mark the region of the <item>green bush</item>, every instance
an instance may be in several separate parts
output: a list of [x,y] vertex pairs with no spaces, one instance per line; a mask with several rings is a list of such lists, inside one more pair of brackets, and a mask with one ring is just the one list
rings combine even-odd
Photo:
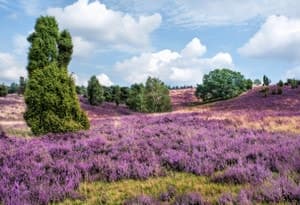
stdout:
[[282,87],[284,86],[284,84],[282,80],[280,80],[277,84],[277,86]]
[[[83,129],[88,129],[90,125],[86,114],[81,110],[76,93],[75,84],[73,78],[68,75],[68,65],[71,59],[73,45],[71,35],[65,30],[60,34],[58,25],[54,17],[44,16],[37,18],[34,32],[27,38],[31,44],[28,56],[28,63],[27,67],[29,79],[25,86],[25,100],[27,107],[24,117],[28,125],[35,135],[44,134],[49,132],[56,133],[75,131]],[[23,77],[24,85],[25,81]]]
[[0,86],[0,97],[4,97],[7,96],[8,92],[8,91],[7,87],[3,84],[1,85]]
[[252,87],[252,82],[250,87],[250,81],[246,80],[242,74],[238,72],[233,71],[229,69],[217,69],[212,71],[208,74],[204,75],[203,80],[203,84],[197,86],[196,92],[196,96],[204,101],[210,101],[228,99],[239,95],[243,92]]
[[156,112],[164,112],[171,111],[172,107],[171,105],[171,101],[169,95],[169,91],[167,87],[163,82],[156,78],[153,78],[149,77],[146,82],[146,87],[142,84],[133,84],[130,89],[127,101],[126,103],[129,108],[136,111],[141,112],[153,113]]
[[126,100],[126,105],[131,109],[140,112],[147,112],[146,104],[145,99],[145,86],[142,84],[133,84],[130,89],[127,101]]
[[67,71],[58,67],[56,63],[53,63],[42,69],[38,69],[33,71],[27,85],[25,93],[25,100],[27,107],[24,117],[27,123],[35,135],[44,134],[49,132],[56,133],[75,131],[89,128],[89,123],[87,117],[83,111],[82,112],[76,94],[74,81],[71,76],[68,75]]
[[89,103],[92,105],[101,105],[104,100],[104,93],[103,89],[98,80],[96,77],[97,76],[92,76],[88,82],[87,92],[88,96]]
[[147,112],[162,112],[171,111],[172,107],[171,106],[171,102],[169,94],[169,90],[165,84],[157,78],[153,78],[149,77],[146,82],[145,91],[145,99]]
[[261,81],[259,79],[255,79],[253,83],[257,86],[261,85]]
[[271,82],[271,81],[265,74],[263,77],[263,86],[269,86]]

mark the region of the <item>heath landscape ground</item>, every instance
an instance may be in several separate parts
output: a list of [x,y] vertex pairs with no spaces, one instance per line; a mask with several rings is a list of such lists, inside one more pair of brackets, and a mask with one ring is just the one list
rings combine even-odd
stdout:
[[123,104],[118,107],[108,102],[96,107],[88,104],[85,98],[79,97],[83,109],[87,112],[91,125],[90,130],[73,133],[61,134],[50,134],[37,138],[32,136],[22,117],[25,107],[22,97],[14,94],[0,99],[1,110],[0,120],[3,131],[0,137],[0,203],[11,205],[31,204],[183,204],[300,204],[300,89],[292,89],[286,86],[282,95],[271,95],[265,97],[255,88],[234,99],[202,105],[194,96],[194,89],[175,90],[170,92],[174,108],[173,112],[158,114],[141,114],[128,110]]

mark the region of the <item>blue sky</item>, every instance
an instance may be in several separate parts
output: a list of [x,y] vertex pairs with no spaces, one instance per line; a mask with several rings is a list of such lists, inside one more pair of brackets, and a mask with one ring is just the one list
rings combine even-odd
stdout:
[[170,85],[194,85],[201,83],[203,75],[216,68],[227,67],[241,72],[248,78],[254,79],[266,74],[275,82],[281,79],[292,78],[300,78],[300,11],[300,2],[296,0],[251,0],[247,1],[231,0],[132,0],[54,0],[50,1],[32,0],[0,0],[0,21],[1,25],[0,40],[0,82],[10,83],[18,80],[20,75],[26,75],[28,45],[26,38],[33,30],[36,18],[41,15],[52,15],[56,17],[61,29],[67,28],[73,36],[74,54],[69,69],[73,74],[78,84],[85,84],[91,75],[96,75],[102,84],[107,85],[115,84],[128,85],[137,82],[143,82],[149,75],[158,77]]

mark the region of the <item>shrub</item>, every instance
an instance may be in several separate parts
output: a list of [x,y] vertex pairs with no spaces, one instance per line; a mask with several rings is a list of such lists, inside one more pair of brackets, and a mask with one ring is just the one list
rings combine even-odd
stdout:
[[229,193],[225,193],[221,195],[218,201],[218,205],[234,205],[234,200],[233,196]]
[[16,83],[11,83],[11,84],[8,89],[8,93],[12,94],[13,93],[17,93],[19,89],[19,85]]
[[[42,16],[37,19],[35,26],[35,31],[27,38],[31,45],[28,56],[28,65],[27,67],[29,79],[25,91],[25,100],[27,107],[24,117],[28,125],[35,135],[51,132],[66,132],[89,128],[89,122],[85,113],[81,110],[76,93],[74,80],[69,76],[67,67],[71,59],[72,49],[73,48],[71,36],[65,29],[62,33],[59,33],[58,25],[54,17]],[[20,77],[20,83],[25,80]]]
[[126,103],[129,108],[135,110],[135,111],[152,113],[155,112],[162,112],[171,111],[171,102],[168,89],[164,84],[163,82],[156,78],[153,78],[149,77],[146,82],[146,87],[142,84],[133,84],[129,92],[128,98]]
[[121,102],[121,90],[120,86],[116,85],[114,86],[112,86],[112,95],[113,101],[118,107]]
[[89,128],[89,123],[86,115],[80,108],[75,89],[74,81],[70,75],[69,77],[67,71],[57,67],[56,63],[53,63],[41,70],[36,70],[31,73],[31,78],[29,79],[25,93],[25,101],[27,105],[27,109],[24,115],[25,120],[35,135],[51,132],[55,133],[75,131]]
[[283,87],[284,85],[283,81],[281,80],[276,84],[280,87]]
[[263,77],[263,86],[269,86],[271,82],[271,81],[265,74]]
[[168,186],[167,191],[162,193],[161,193],[159,197],[160,201],[170,201],[175,197],[177,190],[176,192],[176,187],[172,186]]
[[124,205],[157,205],[160,203],[156,201],[156,200],[149,196],[143,195],[135,197],[134,198],[125,200]]
[[8,90],[6,86],[3,84],[1,85],[0,86],[0,97],[4,97],[8,94]]
[[174,202],[173,205],[203,205],[205,204],[200,194],[195,192],[191,192],[189,193],[183,194],[179,196],[176,197]]
[[298,88],[298,84],[297,80],[293,79],[292,80],[291,78],[290,83],[292,89]]
[[145,91],[145,99],[147,112],[162,112],[171,111],[171,102],[168,89],[164,84],[163,82],[156,78],[153,78],[149,77],[146,82]]
[[100,105],[104,100],[104,93],[103,89],[98,80],[96,77],[97,76],[92,76],[88,82],[87,92],[88,98],[89,103],[92,105]]
[[277,90],[277,94],[279,95],[283,94],[283,90],[282,87],[278,87]]
[[204,101],[209,101],[227,99],[240,95],[241,93],[245,91],[249,88],[252,87],[252,83],[250,87],[250,80],[248,83],[247,81],[241,73],[233,71],[229,69],[217,69],[213,71],[212,71],[208,74],[204,75],[203,80],[203,84],[197,86],[196,92],[196,96]]
[[258,79],[256,79],[252,82],[257,86],[261,85],[261,81]]

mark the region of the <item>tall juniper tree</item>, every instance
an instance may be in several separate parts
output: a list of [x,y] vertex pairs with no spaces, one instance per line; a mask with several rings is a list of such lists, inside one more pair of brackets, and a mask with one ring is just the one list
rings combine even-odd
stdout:
[[29,43],[31,44],[28,57],[28,64],[27,68],[29,77],[25,92],[25,100],[27,107],[24,117],[32,132],[37,135],[51,132],[55,133],[60,132],[66,132],[89,128],[89,122],[85,113],[81,110],[76,93],[74,79],[68,73],[68,65],[71,59],[73,48],[72,39],[70,33],[65,30],[60,33],[58,25],[54,17],[47,16],[43,16],[37,19],[34,32],[28,38]]

